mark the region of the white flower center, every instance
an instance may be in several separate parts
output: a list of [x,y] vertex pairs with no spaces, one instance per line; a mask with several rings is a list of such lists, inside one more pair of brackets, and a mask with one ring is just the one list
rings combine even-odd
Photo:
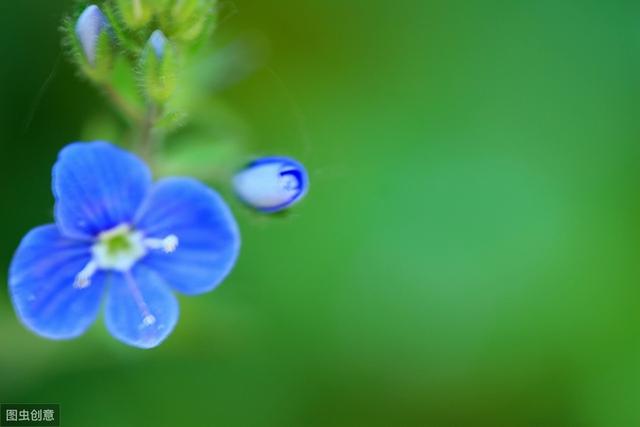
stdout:
[[133,230],[128,224],[122,224],[99,235],[96,242],[91,248],[92,260],[77,274],[74,284],[75,288],[84,288],[90,285],[92,276],[99,270],[111,270],[121,272],[127,272],[142,258],[151,250],[162,250],[167,253],[172,253],[177,249],[179,241],[176,235],[170,235],[162,239],[152,238],[145,238],[142,232]]
[[93,256],[93,260],[99,269],[115,270],[123,272],[128,270],[141,258],[147,253],[144,243],[142,233],[131,230],[128,225],[121,225],[112,230],[100,234],[98,238],[98,242],[92,246],[91,251]]

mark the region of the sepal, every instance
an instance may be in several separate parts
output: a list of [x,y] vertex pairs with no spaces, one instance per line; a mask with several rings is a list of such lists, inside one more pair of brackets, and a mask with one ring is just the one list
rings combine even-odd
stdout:
[[175,49],[160,30],[156,30],[152,35],[148,42],[143,55],[142,67],[143,87],[146,94],[151,100],[158,104],[162,104],[168,101],[175,91],[177,78],[177,62]]

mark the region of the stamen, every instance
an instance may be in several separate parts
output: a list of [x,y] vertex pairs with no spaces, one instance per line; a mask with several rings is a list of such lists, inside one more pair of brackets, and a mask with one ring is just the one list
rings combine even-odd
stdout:
[[138,286],[134,278],[128,271],[124,276],[127,284],[134,300],[139,309],[142,316],[142,323],[141,327],[144,328],[149,327],[156,323],[157,319],[150,311]]
[[152,238],[148,238],[144,239],[144,244],[148,249],[157,250],[162,250],[168,254],[175,252],[179,244],[179,240],[177,236],[172,234],[168,236],[163,239]]
[[91,277],[97,272],[98,266],[96,262],[92,260],[77,274],[73,286],[77,289],[84,289],[88,287],[91,283]]

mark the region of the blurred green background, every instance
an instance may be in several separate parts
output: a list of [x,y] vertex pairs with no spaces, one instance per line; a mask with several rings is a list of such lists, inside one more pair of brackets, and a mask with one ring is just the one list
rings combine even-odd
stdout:
[[[197,298],[181,298],[181,319],[173,335],[153,352],[131,349],[109,338],[101,321],[82,339],[56,343],[33,336],[16,320],[5,286],[0,294],[0,402],[61,404],[63,426],[239,426],[630,427],[640,425],[640,51],[640,2],[628,0],[526,0],[272,1],[226,0],[220,40],[251,39],[263,47],[264,63],[255,73],[222,93],[219,99],[245,124],[247,144],[256,152],[291,154],[308,164],[313,186],[308,198],[285,218],[261,218],[230,201],[242,227],[244,245],[238,267],[219,290]],[[9,261],[22,236],[33,226],[53,221],[49,171],[61,146],[84,137],[86,123],[97,114],[110,114],[110,106],[61,59],[58,26],[72,2],[45,0],[0,1],[0,195],[0,277],[5,284]]]

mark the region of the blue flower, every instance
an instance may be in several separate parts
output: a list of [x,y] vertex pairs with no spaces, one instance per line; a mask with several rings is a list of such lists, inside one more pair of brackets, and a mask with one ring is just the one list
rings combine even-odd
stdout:
[[94,5],[90,5],[81,14],[76,23],[75,31],[88,63],[93,66],[96,62],[98,38],[102,32],[107,29],[108,25],[107,19],[98,6]]
[[39,335],[52,339],[71,339],[84,333],[94,322],[100,310],[102,295],[106,294],[105,317],[107,328],[114,337],[127,344],[142,348],[156,347],[171,333],[178,319],[178,303],[172,291],[195,295],[213,290],[228,274],[236,262],[240,244],[238,227],[229,209],[219,195],[196,180],[185,178],[165,178],[153,184],[149,169],[139,158],[108,143],[74,143],[63,149],[53,170],[53,191],[55,198],[55,224],[38,227],[26,235],[15,254],[10,268],[9,285],[13,303],[19,318],[30,329]]
[[158,58],[162,58],[164,55],[165,49],[167,42],[167,40],[164,34],[161,30],[157,30],[152,33],[148,43],[151,47]]
[[267,213],[277,212],[290,207],[304,197],[308,190],[309,182],[307,173],[303,165],[292,159],[284,157],[265,157],[252,162],[234,176],[233,183],[236,194],[246,204],[260,211]]

